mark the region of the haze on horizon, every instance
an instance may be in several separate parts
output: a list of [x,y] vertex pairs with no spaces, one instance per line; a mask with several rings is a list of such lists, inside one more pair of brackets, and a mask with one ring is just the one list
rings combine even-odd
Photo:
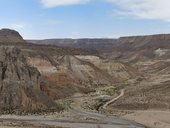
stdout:
[[122,36],[135,35],[161,34],[166,33],[170,33],[170,1],[166,0],[102,0],[40,0],[17,0],[13,1],[5,0],[1,0],[0,7],[0,19],[1,21],[0,28],[9,28],[14,29],[20,32],[25,39],[35,39],[58,38],[113,38]]

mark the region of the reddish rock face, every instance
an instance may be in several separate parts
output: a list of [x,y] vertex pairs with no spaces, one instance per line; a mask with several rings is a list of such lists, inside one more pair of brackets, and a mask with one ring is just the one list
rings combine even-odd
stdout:
[[14,47],[10,46],[1,46],[0,49],[0,111],[3,112],[13,113],[14,112],[37,112],[41,111],[48,110],[53,107],[56,107],[54,102],[43,93],[40,89],[40,75],[39,71],[35,68],[28,65],[25,60],[20,50]]

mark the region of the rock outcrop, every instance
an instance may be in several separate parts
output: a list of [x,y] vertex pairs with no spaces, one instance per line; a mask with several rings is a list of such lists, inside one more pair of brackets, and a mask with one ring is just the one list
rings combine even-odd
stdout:
[[40,75],[39,71],[35,68],[30,66],[26,63],[26,60],[23,55],[22,55],[20,50],[12,46],[0,46],[0,111],[3,112],[13,113],[18,112],[38,112],[51,109],[54,107],[56,107],[53,101],[44,94],[40,89]]
[[17,31],[9,29],[4,29],[0,30],[0,43],[21,43],[25,42],[22,37]]

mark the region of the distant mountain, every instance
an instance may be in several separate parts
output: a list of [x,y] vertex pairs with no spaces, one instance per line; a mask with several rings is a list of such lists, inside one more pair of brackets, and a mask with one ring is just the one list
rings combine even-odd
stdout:
[[131,50],[138,50],[146,48],[149,49],[149,48],[152,49],[162,48],[162,49],[166,48],[170,48],[170,34],[158,34],[160,35],[156,35],[142,36],[138,36],[124,37],[120,37],[118,40],[118,41],[120,44],[120,46],[124,46],[124,48]]
[[157,35],[139,36],[120,37],[117,41],[112,48],[112,50],[109,49],[107,52],[107,56],[118,59],[119,60],[125,59],[129,61],[134,61],[157,58],[166,58],[170,57],[170,34],[161,34]]
[[39,44],[49,44],[58,46],[67,47],[76,48],[80,48],[90,50],[103,50],[112,48],[113,46],[117,41],[116,39],[106,39],[102,38],[100,39],[90,39],[86,38],[88,39],[54,39],[38,40],[27,40],[27,42]]
[[110,57],[116,59],[127,59],[130,61],[135,61],[139,59],[141,60],[146,59],[157,57],[162,57],[166,58],[170,56],[170,53],[168,49],[170,49],[170,34],[159,34],[157,35],[137,36],[121,37],[117,39],[56,39],[36,40],[27,40],[27,42],[29,42],[39,44],[50,44],[58,46],[75,48],[79,48],[89,50],[94,50],[98,51],[103,54],[104,53]]

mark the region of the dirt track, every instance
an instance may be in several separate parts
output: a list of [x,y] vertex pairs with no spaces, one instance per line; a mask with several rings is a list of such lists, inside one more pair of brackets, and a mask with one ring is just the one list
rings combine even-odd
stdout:
[[103,109],[106,109],[107,106],[112,103],[119,99],[120,97],[124,96],[124,91],[126,90],[122,89],[120,95],[115,98],[114,98],[111,100],[107,102],[103,105]]
[[[94,125],[98,126],[96,125],[101,125],[102,127],[103,128],[110,128],[108,127],[115,128],[128,128],[126,127],[133,128],[147,128],[143,125],[138,124],[135,122],[130,121],[115,117],[111,116],[108,116],[103,114],[91,112],[88,112],[77,110],[71,107],[68,102],[70,101],[68,100],[71,100],[75,98],[79,98],[81,97],[74,97],[74,98],[70,98],[65,100],[65,105],[69,112],[70,111],[72,113],[82,116],[89,118],[96,119],[94,120],[98,120],[100,121],[96,124]],[[124,90],[122,90],[120,95],[116,98],[118,99],[122,95],[124,94]],[[88,125],[85,127],[88,128]]]
[[[5,127],[2,126],[2,128],[17,128],[17,126],[23,126],[20,124],[25,124],[25,127],[27,128],[27,124],[29,127],[42,126],[58,127],[77,128],[99,128],[97,127],[108,128],[145,128],[145,126],[135,123],[135,122],[122,119],[111,116],[107,116],[103,114],[91,112],[81,111],[71,107],[69,103],[69,101],[73,98],[69,98],[64,101],[65,102],[65,106],[68,110],[68,111],[74,115],[78,116],[79,118],[80,119],[69,118],[63,117],[65,118],[58,118],[54,116],[37,116],[33,115],[27,116],[22,116],[8,115],[4,115],[0,116],[0,122],[8,122],[6,123],[11,125],[4,125]],[[81,120],[80,118],[86,119],[90,119],[88,120]]]

